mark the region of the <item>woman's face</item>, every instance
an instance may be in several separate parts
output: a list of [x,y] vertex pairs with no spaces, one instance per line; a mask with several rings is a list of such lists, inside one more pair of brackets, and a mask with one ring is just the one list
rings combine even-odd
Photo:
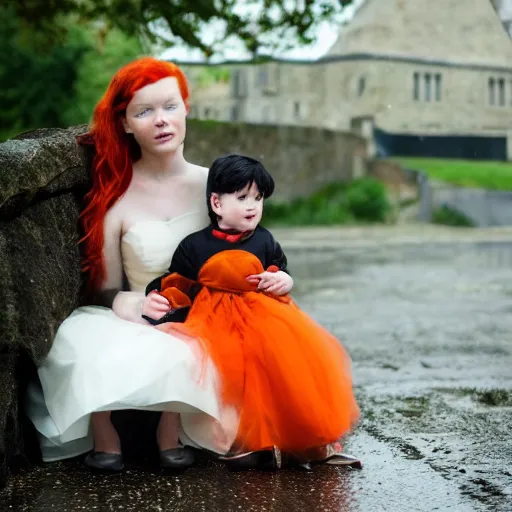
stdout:
[[126,133],[132,134],[140,146],[143,153],[164,153],[176,151],[184,140],[186,131],[186,119],[187,111],[179,89],[177,79],[173,77],[167,77],[140,89],[135,93],[126,110],[126,117],[122,120]]

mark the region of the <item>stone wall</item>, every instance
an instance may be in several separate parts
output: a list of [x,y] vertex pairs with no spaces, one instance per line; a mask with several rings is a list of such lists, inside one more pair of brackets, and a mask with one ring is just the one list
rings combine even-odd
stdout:
[[188,125],[185,147],[185,155],[189,161],[207,166],[218,156],[232,152],[238,152],[260,159],[273,176],[276,182],[275,199],[288,199],[312,193],[321,186],[332,181],[349,180],[361,174],[360,170],[366,156],[365,142],[363,138],[350,133],[303,127],[255,125],[248,125],[235,123],[199,122],[191,120]]
[[441,207],[446,206],[463,214],[470,219],[477,227],[504,226],[512,226],[512,191],[508,191],[481,189],[457,186],[429,179],[428,175],[423,171],[411,169],[406,169],[396,162],[377,159],[370,162],[368,166],[368,174],[375,177],[386,184],[390,192],[399,200],[419,198],[417,221],[431,223],[434,211]]
[[462,213],[472,220],[476,226],[482,227],[497,226],[512,226],[512,192],[506,191],[466,188],[453,186],[437,183],[430,183],[429,199],[431,211],[443,206],[447,206]]
[[58,326],[79,303],[81,282],[78,246],[79,235],[77,225],[81,199],[88,185],[85,154],[76,145],[75,136],[84,129],[42,130],[25,134],[23,139],[10,141],[0,144],[0,305],[0,432],[0,488],[5,482],[11,467],[27,459],[26,441],[33,438],[33,428],[24,420],[23,399],[28,379],[34,376],[36,364],[42,360],[49,350]]

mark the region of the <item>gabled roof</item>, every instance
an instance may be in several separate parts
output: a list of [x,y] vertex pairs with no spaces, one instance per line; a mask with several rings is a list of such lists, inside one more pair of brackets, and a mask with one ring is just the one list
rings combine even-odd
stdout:
[[326,55],[327,58],[339,55],[356,54],[368,54],[407,57],[464,64],[479,64],[512,67],[512,42],[502,25],[501,21],[489,0],[366,0],[356,11],[351,21],[342,28],[338,39]]

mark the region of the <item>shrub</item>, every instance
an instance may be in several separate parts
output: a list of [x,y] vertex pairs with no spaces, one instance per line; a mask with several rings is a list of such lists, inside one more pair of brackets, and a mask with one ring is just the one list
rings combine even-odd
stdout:
[[382,182],[376,180],[371,178],[362,178],[351,183],[347,190],[344,199],[348,210],[357,220],[372,222],[384,222],[390,209],[390,204],[387,197],[386,189]]
[[269,201],[265,206],[263,221],[269,224],[294,226],[303,225],[335,225],[353,223],[358,221],[367,222],[383,222],[390,208],[384,185],[373,179],[363,178],[349,183],[343,182],[330,183],[308,197],[295,199],[288,202]]
[[471,219],[461,212],[446,205],[444,205],[433,211],[432,222],[435,224],[439,224],[451,226],[464,227],[474,227],[475,223]]

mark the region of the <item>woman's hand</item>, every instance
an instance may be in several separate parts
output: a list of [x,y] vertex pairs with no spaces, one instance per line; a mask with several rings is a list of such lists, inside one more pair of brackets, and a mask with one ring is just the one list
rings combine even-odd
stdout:
[[[143,310],[145,311],[146,296],[142,293],[129,291],[120,291],[115,297],[112,305],[112,309],[117,316],[129,321],[142,324],[149,325],[149,322],[142,318]],[[165,313],[164,313],[154,319],[160,319]],[[152,310],[150,311],[154,313],[156,311]],[[146,316],[152,318],[149,314]],[[170,308],[168,305],[167,312]]]
[[171,307],[168,300],[163,296],[159,294],[156,290],[152,290],[146,297],[142,306],[142,314],[152,319],[157,320],[161,319],[166,314],[171,311]]
[[278,295],[284,295],[290,292],[293,286],[293,279],[287,273],[282,271],[274,272],[268,272],[266,271],[262,273],[246,277],[248,281],[254,284],[257,284],[259,290]]

